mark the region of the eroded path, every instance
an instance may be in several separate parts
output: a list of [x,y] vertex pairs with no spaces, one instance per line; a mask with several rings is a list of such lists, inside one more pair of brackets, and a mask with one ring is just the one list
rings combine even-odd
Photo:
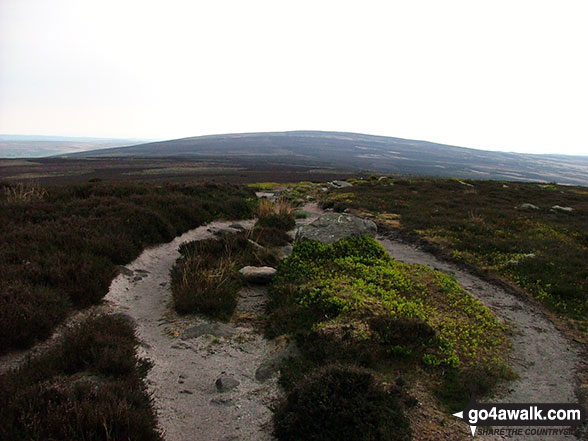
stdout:
[[[508,323],[514,332],[511,338],[513,345],[511,358],[512,366],[520,377],[509,383],[506,389],[487,401],[513,403],[554,402],[558,403],[571,402],[578,402],[576,395],[576,375],[580,360],[579,350],[571,344],[538,307],[518,298],[512,294],[471,274],[454,264],[440,260],[431,254],[420,249],[413,245],[385,237],[377,238],[392,257],[402,262],[425,265],[434,269],[453,275],[460,285],[493,311],[500,319]],[[574,440],[573,436],[550,436],[549,440]],[[546,437],[508,438],[514,440],[545,440]]]
[[[244,319],[239,323],[220,323],[197,316],[179,317],[169,310],[169,271],[179,256],[178,247],[182,242],[210,238],[216,229],[227,229],[231,222],[215,222],[188,232],[169,243],[147,249],[114,280],[105,299],[113,309],[127,313],[136,321],[138,338],[141,342],[140,355],[154,362],[147,378],[148,389],[153,395],[160,426],[167,441],[271,440],[271,412],[268,407],[274,399],[278,389],[275,376],[268,372],[256,379],[256,370],[282,350],[279,342],[269,342]],[[239,304],[235,316],[244,318],[252,317],[264,308],[265,289],[252,287],[241,290]],[[245,227],[251,226],[251,222],[240,222]]]

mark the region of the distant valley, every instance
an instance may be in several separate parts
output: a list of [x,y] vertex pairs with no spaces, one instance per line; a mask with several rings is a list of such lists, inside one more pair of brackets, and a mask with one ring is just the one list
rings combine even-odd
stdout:
[[0,134],[0,158],[34,158],[51,156],[85,151],[98,149],[132,145],[145,140],[133,139],[90,138],[84,137],[70,137],[48,136],[22,135],[8,135]]

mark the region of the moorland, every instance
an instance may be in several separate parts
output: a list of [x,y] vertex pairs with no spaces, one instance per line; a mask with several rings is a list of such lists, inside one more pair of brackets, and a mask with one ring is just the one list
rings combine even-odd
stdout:
[[[276,177],[276,171],[225,170],[217,164],[207,173],[182,159],[94,159],[36,159],[2,166],[13,174],[2,184],[0,197],[2,224],[0,351],[9,354],[44,341],[57,329],[60,338],[0,377],[2,439],[45,439],[138,440],[161,439],[151,395],[144,380],[151,362],[140,357],[133,325],[124,314],[92,314],[92,306],[100,304],[115,276],[146,247],[168,241],[186,231],[216,219],[257,219],[253,229],[181,245],[179,259],[170,274],[170,307],[181,315],[201,315],[215,321],[232,323],[243,282],[237,270],[244,265],[272,265],[279,271],[267,289],[268,302],[264,313],[251,321],[251,326],[269,340],[284,339],[296,343],[299,355],[282,364],[279,377],[284,396],[273,405],[275,433],[279,440],[328,438],[377,440],[429,439],[432,432],[443,433],[448,420],[437,415],[461,408],[473,390],[483,397],[519,375],[509,365],[511,330],[488,306],[473,298],[451,275],[420,265],[406,264],[391,258],[376,238],[358,236],[327,245],[311,241],[296,242],[287,258],[277,251],[288,243],[297,217],[303,220],[305,204],[313,201],[325,208],[373,219],[382,233],[416,244],[542,308],[569,338],[586,343],[588,302],[586,284],[588,193],[585,188],[547,183],[392,177],[284,166],[284,173]],[[414,417],[425,406],[438,409],[434,423]],[[276,203],[256,199],[255,189],[280,195]],[[92,172],[64,175],[73,163],[91,167]],[[346,178],[351,186],[332,188],[323,183],[334,178]],[[48,167],[54,175],[30,177]],[[87,313],[71,324],[68,319],[82,311]]]

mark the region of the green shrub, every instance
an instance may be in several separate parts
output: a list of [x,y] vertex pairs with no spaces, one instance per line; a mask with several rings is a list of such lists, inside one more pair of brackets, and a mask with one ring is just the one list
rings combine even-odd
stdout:
[[411,440],[410,421],[404,416],[403,407],[397,395],[385,386],[369,371],[352,367],[338,366],[329,366],[314,372],[292,389],[278,406],[274,414],[275,434],[280,441],[321,441],[325,440],[352,441],[374,441]]
[[[393,184],[365,180],[352,187],[321,194],[323,207],[334,207],[340,211],[349,208],[371,212],[385,229],[400,229],[407,237],[425,240],[438,251],[451,258],[474,268],[483,275],[509,282],[525,290],[554,311],[576,318],[585,318],[588,311],[588,270],[585,263],[588,259],[586,228],[588,221],[588,193],[584,187],[562,186],[515,182],[468,181],[473,187],[465,186],[455,179],[393,180]],[[553,205],[568,206],[575,210],[570,214],[551,212]],[[539,210],[525,210],[520,208],[523,203],[532,203],[538,206]]]

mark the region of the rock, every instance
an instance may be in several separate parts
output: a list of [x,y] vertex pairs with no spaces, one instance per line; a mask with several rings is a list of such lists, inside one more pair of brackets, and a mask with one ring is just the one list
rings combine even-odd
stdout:
[[350,183],[345,181],[337,180],[335,180],[328,183],[328,185],[332,188],[342,188],[351,187],[354,185]]
[[129,277],[134,275],[134,272],[128,268],[122,265],[119,265],[119,271],[124,275]]
[[242,231],[245,230],[245,226],[244,228],[241,224],[235,223],[231,224],[230,223],[229,228],[230,228]]
[[519,206],[519,209],[526,210],[539,210],[539,207],[533,204],[529,203],[524,203]]
[[134,282],[139,281],[143,279],[143,277],[139,275],[136,275],[133,279]]
[[314,221],[299,228],[296,234],[296,241],[307,239],[312,240],[317,240],[324,243],[333,243],[341,239],[353,236],[361,236],[366,235],[375,237],[377,233],[377,225],[372,221],[349,214],[335,213],[325,213]]
[[551,209],[552,212],[558,212],[569,213],[573,212],[573,208],[569,207],[565,207],[557,205],[553,205]]
[[276,248],[277,254],[280,259],[284,259],[290,255],[293,250],[293,246],[292,244],[288,244],[281,247]]
[[192,327],[185,330],[181,336],[181,339],[185,340],[193,338],[197,338],[203,335],[211,335],[215,337],[230,338],[234,334],[235,330],[232,326],[222,323],[203,323]]
[[276,197],[276,193],[272,192],[256,192],[256,197],[261,198],[265,198],[270,200],[274,200]]
[[217,379],[215,383],[216,389],[220,392],[225,392],[235,388],[240,384],[240,382],[234,378],[230,376],[226,375],[223,375]]
[[513,259],[508,262],[510,264],[514,265],[518,265],[520,261],[520,260],[527,259],[531,259],[536,257],[537,256],[533,253],[529,253],[524,255],[519,259]]
[[275,268],[267,266],[259,267],[251,266],[247,266],[240,269],[239,272],[246,281],[250,283],[264,284],[269,283],[277,271]]
[[210,400],[211,403],[218,406],[228,406],[233,404],[233,400],[230,398],[221,398],[215,397]]
[[255,372],[255,379],[260,382],[263,382],[270,378],[279,371],[280,366],[286,361],[299,356],[300,352],[295,342],[292,342],[287,345],[285,349],[274,356],[262,362]]

